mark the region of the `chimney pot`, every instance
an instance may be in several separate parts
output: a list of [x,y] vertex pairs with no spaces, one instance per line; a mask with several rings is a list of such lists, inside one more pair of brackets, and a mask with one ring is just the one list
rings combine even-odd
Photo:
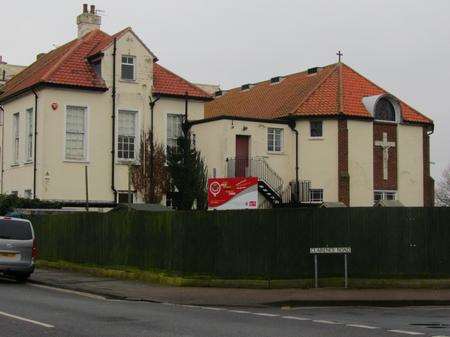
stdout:
[[95,5],[90,5],[90,9],[88,4],[83,4],[83,13],[77,16],[78,36],[80,38],[93,30],[100,29],[101,25],[101,18],[96,12]]

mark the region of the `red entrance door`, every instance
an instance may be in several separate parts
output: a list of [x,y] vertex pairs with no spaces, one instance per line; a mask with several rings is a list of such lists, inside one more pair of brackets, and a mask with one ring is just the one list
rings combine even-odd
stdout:
[[248,136],[236,135],[236,153],[235,176],[238,177],[247,177],[247,169],[249,165],[249,141],[250,137]]

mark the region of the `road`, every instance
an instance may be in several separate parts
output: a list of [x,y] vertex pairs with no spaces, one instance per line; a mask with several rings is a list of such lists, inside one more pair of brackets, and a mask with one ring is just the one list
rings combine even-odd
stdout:
[[51,336],[58,337],[84,337],[88,336],[141,337],[191,336],[200,337],[223,336],[288,337],[310,337],[321,336],[352,337],[387,336],[391,337],[420,336],[450,336],[450,307],[408,307],[404,308],[340,307],[255,308],[209,307],[116,300],[83,293],[79,293],[31,284],[18,284],[11,281],[0,279],[0,336],[5,337]]

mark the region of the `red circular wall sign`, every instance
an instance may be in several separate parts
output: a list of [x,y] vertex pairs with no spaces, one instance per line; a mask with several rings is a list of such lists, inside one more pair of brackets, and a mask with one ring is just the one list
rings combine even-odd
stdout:
[[58,108],[58,103],[55,102],[51,104],[52,109],[55,110]]

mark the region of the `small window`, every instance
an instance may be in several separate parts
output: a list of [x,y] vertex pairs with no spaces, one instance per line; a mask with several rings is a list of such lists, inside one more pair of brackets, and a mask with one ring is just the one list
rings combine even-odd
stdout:
[[135,80],[135,57],[133,56],[122,56],[121,69],[121,78],[125,80]]
[[323,122],[321,121],[310,121],[310,137],[315,138],[319,137],[323,137]]
[[137,135],[136,137],[137,129],[137,111],[119,110],[118,133],[118,158],[124,160],[132,160],[136,159],[136,151],[137,143],[136,145]]
[[396,200],[396,191],[374,191],[374,201],[375,203],[382,200]]
[[13,152],[13,164],[18,164],[19,162],[19,156],[20,138],[19,127],[21,126],[19,125],[20,119],[19,121],[20,116],[18,112],[13,115],[13,145],[14,143]]
[[125,204],[134,203],[134,195],[132,191],[131,193],[125,192],[119,192],[118,195],[118,202],[121,204]]
[[182,135],[182,131],[183,115],[181,114],[168,114],[167,117],[167,147],[170,148],[176,148],[178,145],[178,140]]
[[65,160],[70,160],[81,161],[86,160],[87,154],[86,138],[87,132],[86,120],[87,116],[87,108],[78,106],[67,106],[66,113],[66,123],[65,156]]
[[26,110],[26,115],[27,121],[26,119],[27,127],[27,133],[26,156],[27,162],[31,162],[33,159],[33,135],[34,131],[33,116],[33,108],[31,108]]
[[395,122],[396,120],[396,114],[394,106],[388,98],[383,97],[379,99],[375,107],[375,119],[377,120],[390,121]]
[[283,129],[279,128],[268,128],[268,135],[267,148],[269,152],[280,152],[282,151],[283,133]]
[[310,202],[313,203],[322,203],[323,201],[323,189],[310,189]]
[[374,201],[377,202],[381,200],[383,200],[383,193],[378,191],[374,192]]

